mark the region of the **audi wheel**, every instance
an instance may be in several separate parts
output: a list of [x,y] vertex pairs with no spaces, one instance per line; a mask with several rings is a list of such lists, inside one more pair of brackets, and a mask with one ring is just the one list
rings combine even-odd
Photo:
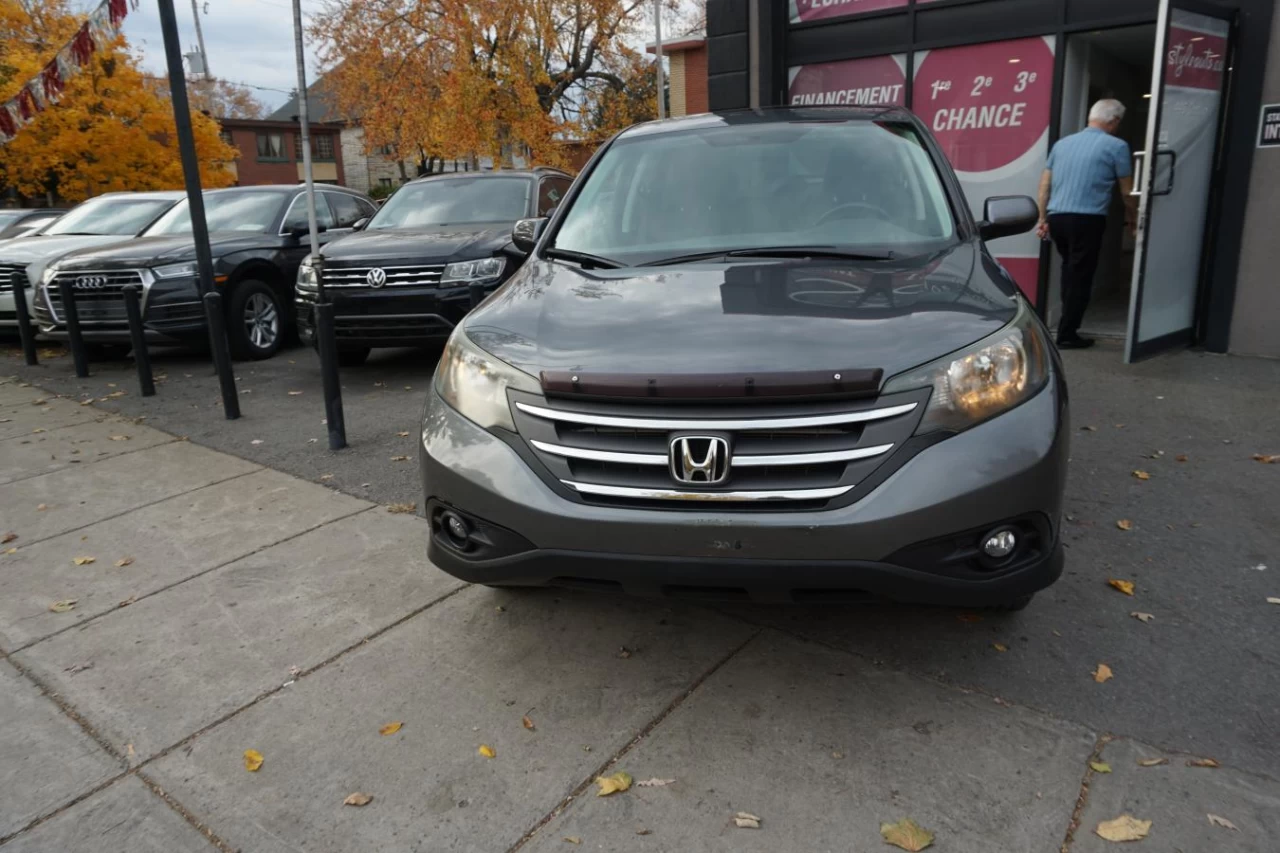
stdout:
[[227,329],[230,348],[234,358],[242,360],[262,360],[272,357],[281,347],[284,336],[284,325],[277,295],[266,283],[254,280],[247,280],[240,283],[231,294],[227,310]]

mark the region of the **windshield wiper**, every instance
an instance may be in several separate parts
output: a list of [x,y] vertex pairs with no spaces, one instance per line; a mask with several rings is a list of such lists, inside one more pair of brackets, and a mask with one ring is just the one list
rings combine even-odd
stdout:
[[59,232],[56,234],[51,234],[46,236],[107,236],[96,232]]
[[657,266],[733,257],[806,257],[880,261],[894,259],[894,254],[889,250],[846,250],[831,246],[778,246],[708,251],[677,256],[648,262],[640,266]]
[[543,255],[549,258],[556,258],[576,262],[586,267],[607,268],[611,269],[622,268],[623,264],[614,260],[586,253],[565,249],[551,247],[544,250]]

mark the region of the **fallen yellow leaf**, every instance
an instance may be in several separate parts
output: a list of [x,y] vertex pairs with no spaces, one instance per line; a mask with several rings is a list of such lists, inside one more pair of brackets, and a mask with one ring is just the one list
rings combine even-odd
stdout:
[[392,735],[399,731],[403,727],[403,722],[396,721],[384,725],[379,729],[379,733],[384,736]]
[[496,757],[496,753],[490,746],[482,744],[477,751],[481,756],[491,759]]
[[14,541],[19,538],[17,534],[12,532],[8,532],[0,536],[0,544],[6,544]]
[[1153,614],[1138,611],[1134,611],[1129,614],[1130,616],[1139,620],[1144,623],[1147,623],[1154,619]]
[[672,784],[677,780],[671,779],[652,778],[647,780],[642,780],[635,783],[638,787],[663,787]]
[[1008,650],[1007,646],[997,642],[992,643],[993,648],[998,652],[1005,652]]
[[1151,758],[1149,759],[1141,759],[1137,762],[1139,766],[1146,767],[1153,767],[1168,764],[1168,758]]
[[121,608],[129,606],[136,602],[136,595],[133,595],[119,602],[117,606]]
[[1090,768],[1099,773],[1111,773],[1112,769],[1108,763],[1095,761],[1091,761],[1089,764]]
[[48,608],[51,612],[60,613],[68,612],[76,607],[77,600],[72,599],[70,600],[62,600],[54,602]]
[[1220,766],[1219,762],[1211,758],[1199,758],[1186,761],[1186,766],[1191,767],[1216,768]]
[[1145,481],[1150,479],[1150,475],[1146,472],[1141,470],[1133,470],[1132,475],[1136,478]]
[[1095,431],[1097,430],[1096,426],[1089,425],[1081,426],[1081,430],[1086,431]]
[[1108,585],[1123,593],[1130,596],[1134,595],[1134,582],[1126,580],[1108,579]]
[[247,771],[252,772],[258,771],[264,763],[264,756],[259,752],[253,749],[246,749],[243,755],[244,761],[244,765]]
[[126,441],[130,440],[130,436],[121,434],[122,435],[114,435],[110,436],[110,441]]
[[744,812],[737,812],[733,818],[735,825],[739,828],[743,828],[758,829],[760,826],[761,818],[752,814]]
[[531,718],[527,716],[522,716],[522,724],[524,728],[531,731],[535,730],[535,726]]
[[49,508],[47,504],[42,503],[38,504],[36,509],[41,512],[45,511]]
[[406,455],[399,455],[390,457],[390,460],[394,462],[408,461],[410,457]]
[[1109,666],[1103,663],[1099,663],[1096,670],[1092,673],[1094,677],[1095,682],[1102,683],[1112,678],[1113,677],[1113,673]]
[[346,797],[343,801],[344,805],[359,807],[365,806],[373,799],[372,796],[361,792],[354,792]]
[[92,556],[80,556],[73,559],[74,565],[81,566],[94,563],[97,559]]
[[2,552],[7,555],[16,553],[18,549],[15,547],[11,547]]
[[416,512],[416,503],[395,503],[387,506],[388,513],[399,514],[412,513]]
[[905,818],[897,823],[892,824],[886,823],[881,825],[880,832],[885,842],[907,851],[921,851],[932,845],[935,835],[921,827],[909,818]]
[[607,776],[597,777],[596,782],[600,786],[596,796],[601,797],[628,790],[632,784],[632,777],[624,771],[619,771]]
[[1127,531],[1131,530],[1133,526],[1133,521],[1126,519],[1121,519],[1116,522],[1116,525],[1120,530]]
[[409,431],[400,431],[396,433],[400,437],[407,437],[411,434],[410,433]]
[[1112,820],[1100,822],[1095,830],[1096,834],[1106,840],[1116,842],[1136,841],[1146,837],[1152,824],[1151,820],[1140,820],[1128,814],[1124,814]]
[[1280,454],[1271,455],[1261,454],[1254,454],[1252,458],[1256,461],[1268,464],[1280,463]]
[[581,838],[574,836],[565,836],[563,839],[564,842],[576,845],[581,845]]
[[1175,457],[1175,461],[1180,462],[1187,462],[1189,457],[1185,454],[1180,454]]
[[117,567],[125,567],[134,563],[134,558],[131,556],[126,556],[115,561],[114,566]]
[[1237,826],[1236,826],[1229,820],[1223,817],[1209,813],[1207,817],[1211,825],[1218,826],[1233,831],[1239,831]]

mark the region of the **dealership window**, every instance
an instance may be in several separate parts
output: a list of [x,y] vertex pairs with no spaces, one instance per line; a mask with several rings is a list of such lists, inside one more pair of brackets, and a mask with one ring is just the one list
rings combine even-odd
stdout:
[[795,66],[788,70],[788,103],[793,106],[824,105],[904,105],[906,89],[906,53]]
[[[912,85],[912,109],[933,133],[957,173],[975,219],[981,217],[985,198],[1001,195],[1035,195],[1047,155],[1055,44],[1052,36],[1026,38],[916,52]],[[1035,298],[1038,280],[1040,241],[1032,232],[992,241],[991,250],[1028,296]]]
[[257,137],[257,154],[259,160],[280,160],[285,159],[284,149],[283,134],[278,132],[272,133],[258,132]]
[[851,16],[871,12],[904,7],[908,6],[908,0],[792,0],[791,4],[790,19],[793,24]]

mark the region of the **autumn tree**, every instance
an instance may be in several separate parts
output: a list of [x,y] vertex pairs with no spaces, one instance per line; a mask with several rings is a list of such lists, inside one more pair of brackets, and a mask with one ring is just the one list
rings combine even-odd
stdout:
[[[187,78],[187,85],[190,108],[193,112],[201,112],[216,118],[260,119],[265,117],[268,111],[267,106],[255,96],[250,88],[233,82],[219,79],[195,79]],[[161,95],[167,97],[169,82],[167,77],[163,79]]]
[[[625,91],[638,58],[626,42],[638,40],[644,0],[326,0],[323,12],[312,18],[311,37],[320,44],[327,83],[341,115],[364,126],[368,146],[394,145],[402,152],[416,148],[426,157],[490,156],[497,160],[514,151],[527,152],[537,162],[554,164],[563,159],[557,140],[582,136],[590,117],[601,113],[605,90]],[[607,110],[612,114],[632,108],[625,99],[616,99]]]
[[[27,197],[50,195],[74,202],[106,192],[182,188],[183,180],[171,103],[150,86],[122,35],[109,45],[99,45],[83,68],[67,79],[61,99],[41,112],[9,142],[0,146],[0,185],[12,187]],[[0,101],[9,99],[40,71],[79,28],[84,19],[72,13],[68,0],[0,0]],[[235,150],[220,140],[216,121],[195,112],[192,123],[204,187],[228,186],[235,178],[224,166],[236,156]]]

